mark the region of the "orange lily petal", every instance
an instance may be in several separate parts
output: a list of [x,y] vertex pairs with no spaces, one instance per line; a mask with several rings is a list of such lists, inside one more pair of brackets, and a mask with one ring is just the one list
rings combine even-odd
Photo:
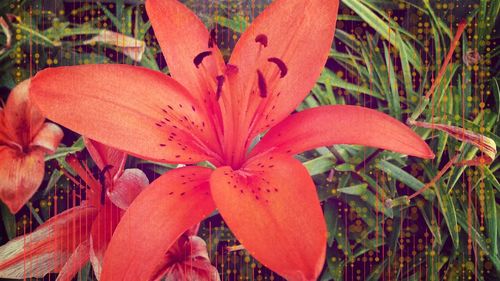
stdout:
[[[80,66],[51,68],[41,71],[32,79],[30,95],[46,116],[59,123],[79,133],[104,144],[143,158],[166,162],[181,163],[193,163],[210,158],[212,144],[217,143],[211,124],[203,110],[182,86],[164,74],[141,67],[124,65],[86,65]],[[78,84],[74,81],[77,76]]]
[[31,141],[43,125],[44,118],[40,112],[29,99],[29,95],[30,80],[25,80],[16,86],[10,93],[5,106],[3,110],[4,118],[3,118],[5,133],[11,137],[9,138],[23,148],[27,148]]
[[6,146],[0,146],[0,198],[8,207],[11,213],[16,214],[31,197],[35,193],[43,179],[44,173],[44,150],[36,149],[26,154]]
[[[166,254],[171,245],[190,227],[200,221],[213,211],[215,207],[210,195],[208,180],[211,173],[211,169],[195,166],[189,166],[183,168],[175,169],[163,175],[146,188],[139,195],[128,208],[117,227],[114,233],[105,255],[101,281],[114,280],[149,280],[156,276],[161,268]],[[126,251],[126,255],[122,254]]]
[[64,134],[61,128],[55,124],[49,122],[45,122],[41,128],[35,136],[30,145],[32,147],[40,147],[44,149],[49,153],[54,153],[58,146],[64,135]]
[[[277,0],[267,7],[249,27],[242,36],[235,47],[229,63],[238,67],[238,74],[228,77],[233,85],[231,92],[223,92],[231,102],[238,125],[245,131],[250,126],[250,140],[258,133],[267,129],[282,120],[296,108],[313,87],[325,64],[333,40],[339,0]],[[280,60],[287,70],[281,69]],[[265,95],[262,88],[266,89]]]
[[126,169],[120,177],[113,183],[112,187],[108,188],[107,193],[110,200],[118,207],[124,210],[126,210],[133,201],[142,191],[149,183],[147,176],[141,170],[137,169]]
[[[224,61],[220,52],[215,44],[211,49],[208,45],[210,35],[203,23],[198,18],[194,13],[177,0],[146,0],[146,10],[168,66],[169,71],[173,78],[180,82],[183,86],[187,88],[193,97],[201,104],[207,99],[208,92],[212,92],[213,98],[215,94],[213,86],[215,85],[215,78],[224,66]],[[193,61],[196,56],[205,51],[212,51],[211,55],[205,58],[200,66],[196,67]]]
[[102,264],[104,259],[104,255],[114,231],[120,220],[123,211],[107,201],[104,207],[100,209],[100,210],[92,225],[90,241],[90,262],[91,260],[93,271],[99,281],[102,270]]
[[127,157],[127,154],[121,151],[105,145],[97,141],[92,140],[84,137],[84,142],[87,149],[92,158],[100,170],[103,171],[106,166],[110,165],[111,167],[109,170],[110,175],[112,175],[111,178],[115,178],[115,175],[119,176],[123,171]]
[[251,254],[264,265],[289,280],[314,280],[321,272],[325,258],[326,242],[326,226],[315,187],[307,171],[301,163],[289,156],[278,154],[263,154],[250,160],[239,170],[234,171],[229,167],[216,168],[211,177],[210,183],[214,200],[222,216],[238,239]]
[[66,262],[60,271],[57,277],[56,281],[71,281],[73,278],[88,261],[89,259],[89,248],[90,250],[89,240],[85,240],[75,249]]
[[425,158],[433,158],[434,154],[425,142],[414,132],[402,123],[391,117],[375,110],[357,106],[323,106],[306,110],[292,115],[269,131],[251,153],[252,156],[270,150],[291,154],[295,154],[318,147],[336,144],[349,144],[362,145],[390,150],[400,153]]
[[24,279],[26,277],[30,277],[41,278],[49,272],[59,272],[77,246],[88,238],[88,233],[90,230],[90,225],[97,213],[96,209],[81,206],[72,208],[51,218],[33,232],[9,241],[8,243],[0,247],[0,278]]

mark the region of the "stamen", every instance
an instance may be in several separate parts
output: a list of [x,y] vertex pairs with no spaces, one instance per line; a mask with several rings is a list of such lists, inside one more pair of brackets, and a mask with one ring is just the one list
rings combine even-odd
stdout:
[[262,46],[267,47],[268,43],[268,39],[266,35],[264,34],[260,34],[256,36],[255,41],[256,43],[260,43]]
[[280,73],[280,78],[281,78],[285,77],[288,71],[288,69],[285,63],[280,59],[275,57],[272,57],[268,59],[268,61],[273,63],[277,65],[277,66],[280,70],[281,74]]
[[216,31],[214,27],[212,30],[211,28],[210,35],[208,43],[208,48],[213,48],[217,41],[216,36]]
[[99,175],[99,181],[101,185],[101,189],[100,200],[102,205],[106,204],[105,203],[105,193],[106,189],[105,180],[105,173],[109,171],[109,170],[114,167],[111,165],[106,165],[102,170]]
[[193,60],[194,65],[195,63],[196,68],[199,68],[199,66],[202,62],[204,58],[212,54],[212,52],[210,51],[204,51],[206,52],[202,52],[196,56]]
[[216,77],[217,82],[216,99],[218,100],[220,98],[222,91],[223,84],[225,80],[225,77],[222,75],[220,75]]
[[260,70],[257,70],[258,80],[258,85],[260,93],[260,96],[263,98],[267,97],[267,85],[264,76]]

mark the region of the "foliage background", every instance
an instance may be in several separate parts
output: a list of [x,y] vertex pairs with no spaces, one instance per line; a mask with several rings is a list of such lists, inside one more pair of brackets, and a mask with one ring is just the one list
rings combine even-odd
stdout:
[[[446,133],[428,129],[414,128],[429,144],[437,156],[429,161],[364,147],[339,145],[317,149],[298,156],[314,178],[322,203],[329,232],[327,258],[320,280],[500,280],[499,229],[500,204],[499,161],[477,167],[454,166],[432,187],[406,205],[398,205],[398,199],[423,187],[460,150],[460,160],[471,159],[479,153],[477,148],[454,139]],[[499,144],[498,121],[500,114],[498,19],[500,0],[465,1],[343,0],[340,7],[335,43],[324,71],[311,93],[298,109],[333,104],[356,104],[378,109],[404,122],[423,105],[423,97],[435,78],[447,52],[459,21],[466,18],[469,22],[444,76],[418,120],[459,126],[486,135]],[[97,1],[55,0],[36,1],[10,0],[0,3],[0,16],[10,19],[8,28],[12,33],[12,43],[0,56],[1,97],[4,101],[15,84],[48,67],[93,63],[123,63],[139,65],[169,73],[148,21],[142,0]],[[69,199],[74,187],[59,171],[68,167],[63,158],[69,153],[79,152],[89,159],[79,135],[66,130],[63,142],[57,153],[47,158],[46,178],[37,193],[22,211],[14,216],[1,204],[0,244],[31,230],[54,214],[78,203]],[[203,222],[201,236],[208,242],[211,259],[225,280],[279,280],[278,276],[264,268],[245,251],[228,251],[226,246],[239,245],[217,214]],[[239,35],[267,4],[269,0],[240,0],[202,1],[184,0],[186,4],[199,15],[209,28],[219,28],[219,45],[227,58]],[[104,44],[87,45],[83,42],[103,29],[113,30],[145,41],[148,46],[140,63],[134,62],[116,47]],[[174,167],[130,158],[127,165],[144,169],[151,180]],[[77,280],[95,280],[88,264],[78,275]],[[475,64],[467,64],[463,57],[475,51],[481,56]],[[0,47],[7,44],[6,34],[0,34]],[[385,205],[386,199],[393,199],[394,207]],[[326,128],[330,124],[316,124]],[[54,274],[45,279],[56,279]]]

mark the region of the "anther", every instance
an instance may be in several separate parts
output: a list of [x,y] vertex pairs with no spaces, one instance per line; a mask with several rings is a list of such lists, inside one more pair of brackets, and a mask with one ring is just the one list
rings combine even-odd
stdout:
[[217,82],[216,99],[218,100],[220,98],[222,91],[223,84],[225,80],[225,77],[222,75],[220,75],[216,77]]
[[267,85],[264,76],[260,70],[257,70],[258,80],[258,84],[260,95],[263,98],[267,97]]
[[260,43],[262,46],[267,47],[268,43],[268,39],[266,35],[264,34],[260,34],[256,36],[255,41],[256,43]]
[[280,78],[281,78],[285,77],[288,71],[288,69],[285,63],[280,59],[275,57],[272,57],[268,59],[268,61],[273,63],[276,64],[280,71]]
[[208,43],[208,48],[213,48],[217,41],[216,38],[216,31],[214,27],[212,30],[211,28],[210,35]]
[[194,65],[195,63],[196,68],[199,68],[199,66],[202,62],[204,58],[212,54],[212,52],[210,51],[204,51],[206,52],[202,52],[196,56],[193,60]]

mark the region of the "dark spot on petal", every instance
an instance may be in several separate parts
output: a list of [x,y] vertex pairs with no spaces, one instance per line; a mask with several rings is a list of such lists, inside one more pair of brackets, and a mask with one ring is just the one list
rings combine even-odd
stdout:
[[162,143],[160,145],[161,147],[165,147],[167,145]]

